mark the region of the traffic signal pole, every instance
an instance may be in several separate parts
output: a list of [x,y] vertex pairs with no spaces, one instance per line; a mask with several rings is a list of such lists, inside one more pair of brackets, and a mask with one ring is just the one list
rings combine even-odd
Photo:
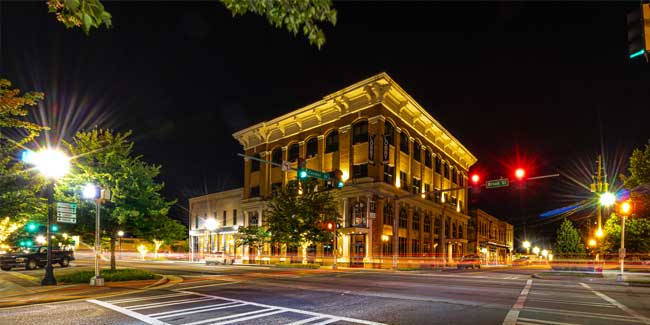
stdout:
[[45,268],[45,275],[41,283],[43,285],[56,285],[57,282],[53,273],[52,258],[52,243],[51,228],[53,223],[54,205],[54,181],[50,181],[48,184],[46,189],[48,197],[47,196],[48,214],[46,234],[47,246],[46,258],[47,260]]

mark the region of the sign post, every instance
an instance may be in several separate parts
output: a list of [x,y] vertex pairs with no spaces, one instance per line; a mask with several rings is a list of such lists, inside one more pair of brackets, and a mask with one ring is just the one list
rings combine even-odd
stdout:
[[77,204],[73,203],[57,202],[57,222],[65,223],[69,223],[76,224],[76,216]]

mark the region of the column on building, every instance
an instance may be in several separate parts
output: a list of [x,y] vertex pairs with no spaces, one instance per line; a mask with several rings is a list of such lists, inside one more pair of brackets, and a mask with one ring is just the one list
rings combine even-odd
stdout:
[[347,125],[339,128],[339,135],[338,133],[339,141],[339,169],[343,172],[344,178],[347,174],[348,179],[352,177],[352,171],[351,166],[353,158],[351,155],[351,125]]

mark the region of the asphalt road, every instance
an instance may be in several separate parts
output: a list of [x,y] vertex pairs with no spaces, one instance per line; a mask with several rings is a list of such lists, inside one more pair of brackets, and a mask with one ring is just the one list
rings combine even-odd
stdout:
[[159,273],[173,273],[184,278],[185,282],[162,290],[153,290],[89,301],[78,301],[0,310],[0,324],[27,324],[42,323],[44,319],[51,324],[215,324],[231,323],[244,324],[373,324],[377,323],[398,324],[609,324],[650,324],[650,288],[627,287],[568,281],[531,279],[532,269],[509,269],[505,270],[429,273],[311,270],[290,270],[258,267],[136,263],[129,266],[146,268]]

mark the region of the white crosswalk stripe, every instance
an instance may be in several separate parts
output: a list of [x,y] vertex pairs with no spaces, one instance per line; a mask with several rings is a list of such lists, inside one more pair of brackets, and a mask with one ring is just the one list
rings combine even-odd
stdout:
[[[267,320],[274,319],[273,323],[282,322],[292,325],[310,324],[311,325],[341,322],[372,325],[380,325],[381,323],[290,308],[269,305],[194,292],[177,289],[176,293],[170,294],[154,295],[102,301],[92,300],[88,301],[114,310],[138,319],[148,324],[169,325],[166,321],[171,320],[176,324],[194,325],[209,324],[228,324],[242,322],[256,322],[263,323]],[[181,309],[175,309],[178,305],[183,305]],[[183,299],[177,300],[169,299],[178,297]],[[148,314],[147,310],[154,310]]]

